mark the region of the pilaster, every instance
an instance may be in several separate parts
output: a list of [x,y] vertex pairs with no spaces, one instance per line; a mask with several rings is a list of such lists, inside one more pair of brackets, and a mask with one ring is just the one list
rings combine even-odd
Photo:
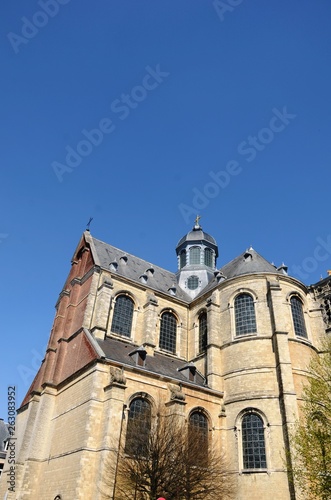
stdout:
[[222,384],[220,360],[220,306],[216,303],[214,293],[211,298],[208,299],[207,304],[207,353],[206,357],[207,361],[206,377],[208,386],[216,390],[222,390]]

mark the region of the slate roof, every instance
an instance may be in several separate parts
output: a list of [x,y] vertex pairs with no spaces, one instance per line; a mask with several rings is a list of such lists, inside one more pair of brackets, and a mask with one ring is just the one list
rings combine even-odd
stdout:
[[279,272],[276,267],[270,263],[268,261],[252,248],[250,248],[224,266],[220,270],[220,272],[223,273],[226,278],[230,278],[241,275],[246,274],[266,272],[270,273],[283,274],[280,270]]
[[199,228],[194,228],[179,240],[177,247],[179,247],[183,243],[189,241],[202,241],[204,240],[209,242],[216,246],[217,246],[216,240],[210,235],[202,230],[202,229],[199,225]]
[[171,290],[172,286],[176,288],[176,297],[189,303],[190,297],[184,291],[177,286],[176,274],[168,271],[147,261],[126,252],[103,242],[93,237],[87,231],[84,233],[87,240],[91,243],[91,247],[96,264],[104,268],[108,269],[115,274],[132,280],[138,283],[145,283],[151,289],[172,295]]
[[8,429],[9,424],[4,422],[4,420],[2,419],[0,419],[0,458],[5,458],[6,454],[5,449],[5,441],[7,441],[10,436]]
[[[91,236],[90,231],[85,231],[84,235],[87,241],[90,243],[94,259],[96,264],[104,268],[108,269],[115,274],[129,279],[137,283],[145,284],[149,288],[173,296],[187,303],[193,302],[188,294],[177,285],[177,275],[149,262],[99,240]],[[215,276],[196,298],[208,291],[216,287],[219,283],[218,275],[222,274],[227,279],[242,275],[267,272],[274,274],[284,274],[283,270],[277,268],[252,248],[250,248],[215,272]],[[196,233],[203,233],[204,237],[208,234],[199,229]],[[176,293],[171,293],[173,288]],[[209,237],[214,241],[213,237]]]
[[150,355],[146,355],[145,366],[137,366],[137,365],[133,357],[128,355],[134,351],[141,349],[138,345],[117,340],[110,338],[104,339],[106,340],[95,339],[104,354],[105,358],[118,363],[134,367],[139,371],[148,372],[173,379],[177,380],[179,382],[184,382],[203,387],[205,387],[205,379],[197,370],[196,375],[196,381],[194,382],[188,381],[188,379],[183,372],[177,371],[187,366],[187,362],[158,353],[156,353],[152,356]]

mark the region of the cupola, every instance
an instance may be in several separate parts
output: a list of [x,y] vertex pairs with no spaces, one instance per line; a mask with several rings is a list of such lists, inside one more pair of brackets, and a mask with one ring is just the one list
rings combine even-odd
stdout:
[[198,215],[193,228],[183,237],[179,241],[176,247],[176,251],[178,262],[178,270],[177,277],[179,286],[193,298],[199,294],[201,290],[205,287],[214,276],[214,272],[216,268],[216,260],[218,256],[218,247],[215,239],[203,230],[199,222],[200,218]]

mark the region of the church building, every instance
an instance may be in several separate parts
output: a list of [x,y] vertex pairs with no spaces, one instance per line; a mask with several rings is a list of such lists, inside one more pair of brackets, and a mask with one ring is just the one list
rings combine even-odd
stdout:
[[[54,322],[43,362],[18,411],[17,420],[17,479],[15,496],[8,492],[8,500],[103,500],[100,485],[103,480],[107,455],[130,433],[142,409],[151,413],[160,400],[172,412],[207,432],[211,443],[226,455],[235,483],[235,499],[240,500],[287,500],[299,498],[287,474],[285,450],[289,445],[289,433],[299,413],[301,395],[312,353],[317,352],[324,336],[331,331],[331,276],[309,286],[288,275],[286,265],[276,266],[266,260],[254,248],[249,248],[229,262],[218,268],[219,251],[216,240],[202,229],[198,216],[193,227],[176,245],[177,272],[173,273],[97,239],[87,229],[83,234],[73,255],[70,271],[57,302]],[[110,481],[109,498],[116,498],[114,476]],[[0,499],[7,493],[6,482],[0,479]]]

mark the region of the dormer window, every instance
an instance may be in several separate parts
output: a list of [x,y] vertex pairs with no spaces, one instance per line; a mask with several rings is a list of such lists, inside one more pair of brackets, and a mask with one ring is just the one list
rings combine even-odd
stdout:
[[174,285],[168,289],[168,292],[173,296],[175,296],[177,292],[176,286]]
[[137,366],[141,366],[141,367],[145,366],[146,356],[147,352],[145,348],[142,346],[128,354],[133,360]]
[[195,380],[196,370],[196,366],[190,363],[183,367],[178,369],[178,371],[183,373],[188,380],[194,382]]
[[145,274],[147,274],[147,276],[151,276],[150,277],[154,275],[154,269],[153,267],[149,267],[146,271]]
[[244,261],[247,262],[251,261],[252,259],[252,254],[248,252],[247,251],[244,255]]

